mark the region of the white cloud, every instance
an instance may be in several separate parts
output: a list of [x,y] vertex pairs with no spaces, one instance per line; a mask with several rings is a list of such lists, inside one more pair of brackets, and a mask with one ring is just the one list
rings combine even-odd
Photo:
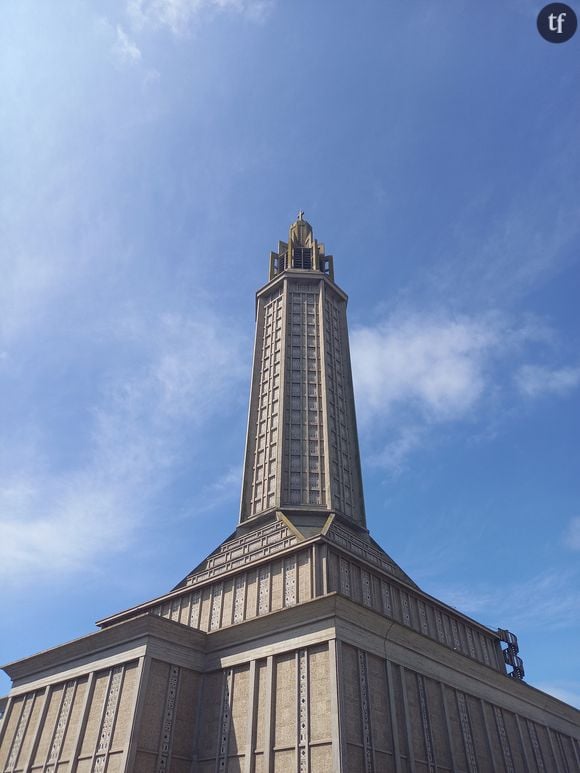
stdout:
[[487,175],[472,186],[471,195],[454,219],[453,231],[440,254],[433,257],[431,269],[427,268],[424,273],[431,294],[451,300],[461,308],[471,309],[478,305],[504,306],[521,297],[576,260],[577,250],[573,247],[580,233],[580,221],[578,214],[576,167],[577,145],[566,121],[551,124],[551,147],[555,150],[546,154],[526,172],[519,185],[510,186],[501,192],[493,175]]
[[580,368],[569,368],[551,369],[544,367],[532,365],[523,365],[516,374],[516,383],[520,391],[525,395],[532,398],[541,396],[546,394],[563,395],[580,385]]
[[173,417],[188,417],[194,420],[206,419],[209,414],[228,401],[232,383],[247,377],[245,358],[242,353],[244,339],[237,333],[234,325],[208,315],[200,318],[185,318],[179,315],[169,314],[162,317],[160,334],[157,341],[158,357],[152,376],[159,391],[159,407],[167,415]]
[[580,368],[547,369],[531,365],[518,367],[517,360],[530,353],[530,345],[553,346],[555,333],[541,320],[529,316],[516,320],[496,311],[478,314],[453,315],[447,312],[431,313],[409,311],[395,314],[375,324],[354,328],[351,338],[351,346],[357,405],[362,427],[377,441],[381,434],[382,449],[374,452],[373,462],[393,472],[400,472],[408,456],[426,443],[434,427],[452,423],[481,421],[484,416],[488,417],[487,430],[502,400],[514,399],[510,386],[514,380],[520,392],[532,398],[548,392],[562,394],[580,384]]
[[116,26],[116,38],[114,47],[114,51],[118,58],[123,63],[133,64],[140,61],[142,57],[141,52],[137,45],[120,26]]
[[239,504],[239,500],[242,478],[242,467],[239,465],[232,465],[221,475],[218,478],[204,486],[200,493],[199,499],[191,509],[191,512],[198,514],[210,511],[229,503],[234,503]]
[[570,520],[564,538],[565,545],[570,549],[580,551],[580,517],[575,517]]
[[[128,375],[121,367],[111,372],[97,404],[85,407],[93,422],[88,437],[80,437],[82,463],[63,470],[51,469],[52,440],[41,441],[43,432],[11,448],[12,466],[3,458],[4,473],[0,477],[0,580],[19,584],[27,578],[73,572],[90,565],[91,559],[100,553],[125,549],[153,505],[153,497],[169,483],[174,465],[179,465],[184,436],[232,403],[231,395],[239,392],[240,377],[246,370],[242,354],[248,343],[229,323],[209,313],[198,312],[196,316],[162,315],[155,320],[131,320],[127,324],[111,325],[128,349],[145,347],[142,365],[133,367]],[[225,483],[215,495],[224,495]]]
[[233,488],[240,489],[241,483],[242,468],[238,465],[233,465],[226,470],[219,478],[206,487],[206,491],[218,496],[226,493],[229,497]]
[[29,577],[35,580],[42,576],[81,569],[94,556],[105,550],[119,550],[125,546],[131,521],[135,515],[129,495],[131,487],[103,476],[97,466],[63,477],[52,478],[32,470],[19,478],[3,479],[0,483],[0,577],[3,583],[19,583]]
[[464,317],[456,319],[445,316],[433,317],[417,314],[398,318],[392,318],[374,327],[358,327],[352,333],[352,355],[358,405],[363,420],[379,415],[386,416],[398,405],[411,404],[430,420],[443,421],[461,417],[477,403],[485,388],[485,363],[490,354],[500,343],[498,332],[488,320]]
[[166,27],[174,34],[178,36],[188,35],[196,21],[204,14],[219,12],[233,12],[258,21],[262,20],[268,13],[272,5],[272,0],[127,0],[127,11],[134,26],[138,29],[148,25]]
[[414,425],[416,426],[404,426],[399,429],[396,437],[385,444],[381,451],[369,461],[374,464],[379,466],[394,474],[402,472],[407,458],[411,453],[421,446],[425,436],[425,429]]

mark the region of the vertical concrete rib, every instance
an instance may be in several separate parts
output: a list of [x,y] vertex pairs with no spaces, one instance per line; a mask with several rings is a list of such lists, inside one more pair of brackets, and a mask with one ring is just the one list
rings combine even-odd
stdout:
[[328,644],[329,648],[329,684],[331,704],[331,726],[332,756],[333,772],[342,773],[343,769],[343,762],[341,722],[342,718],[340,694],[341,690],[340,685],[341,684],[339,665],[339,644],[335,639],[331,639]]
[[441,696],[446,729],[447,731],[448,746],[453,770],[457,769],[456,755],[454,750],[453,737],[452,735],[446,696],[445,687],[443,683],[439,683],[441,691]]
[[399,740],[397,716],[397,706],[394,691],[392,669],[390,661],[385,659],[386,674],[388,691],[389,705],[389,710],[391,721],[391,725],[393,741],[393,754],[395,762],[395,773],[401,773],[400,741]]
[[87,686],[81,710],[81,714],[76,738],[72,748],[71,754],[70,773],[75,773],[78,766],[78,758],[80,753],[82,741],[85,732],[89,714],[89,710],[92,702],[95,684],[95,672],[90,672],[88,679]]
[[274,660],[272,654],[266,658],[266,684],[265,707],[264,750],[264,773],[271,773],[273,769],[273,753],[272,755],[274,725],[273,724],[275,708],[274,702],[275,698],[275,687]]
[[148,681],[151,658],[147,656],[143,656],[139,659],[137,668],[135,692],[132,708],[132,720],[126,748],[124,752],[120,767],[121,773],[130,773],[134,769],[138,738],[138,732],[140,725],[146,694],[147,681]]
[[[42,697],[43,703],[34,731],[27,760],[23,765],[23,771],[28,771],[34,760],[34,756],[36,752],[38,745],[41,729],[45,720],[48,708],[51,691],[51,687],[47,686]],[[61,708],[65,698],[66,687],[63,687],[63,694],[61,704]],[[55,734],[56,732],[56,725],[55,727]]]
[[494,758],[493,751],[493,746],[487,718],[485,708],[485,702],[481,698],[479,702],[482,714],[485,734],[489,759],[490,759],[492,767],[491,773],[498,773]]
[[245,745],[245,760],[243,773],[253,773],[254,769],[254,756],[253,752],[257,710],[257,674],[256,659],[251,659],[250,664],[248,698],[248,712]]
[[406,671],[404,667],[400,666],[400,672],[402,692],[405,723],[405,726],[407,738],[408,760],[410,773],[416,773],[415,757],[413,747],[412,724],[411,719],[409,714],[406,684]]

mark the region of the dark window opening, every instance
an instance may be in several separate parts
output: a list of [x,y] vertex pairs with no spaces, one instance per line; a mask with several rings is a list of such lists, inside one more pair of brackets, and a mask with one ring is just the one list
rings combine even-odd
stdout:
[[294,250],[294,268],[301,269],[312,269],[312,251],[310,248],[306,248],[296,247]]

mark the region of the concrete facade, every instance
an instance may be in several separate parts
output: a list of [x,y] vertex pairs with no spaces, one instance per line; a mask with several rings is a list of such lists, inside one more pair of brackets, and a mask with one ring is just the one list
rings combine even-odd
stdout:
[[507,632],[493,631],[423,592],[372,538],[366,529],[346,322],[346,296],[334,283],[333,264],[301,215],[270,260],[270,281],[257,295],[257,326],[240,519],[235,532],[167,594],[99,621],[99,632],[4,667],[13,682],[0,726],[0,773],[335,773],[529,773],[573,773],[580,770],[580,712],[524,683],[514,641]]
[[303,219],[291,225],[288,243],[280,242],[278,252],[271,255],[270,282],[258,292],[256,334],[240,521],[245,521],[276,508],[304,509],[340,513],[365,527],[365,517],[346,316],[347,297],[333,281],[332,257],[325,255],[323,246],[314,239],[310,225]]
[[2,731],[0,766],[1,771],[178,771],[301,772],[313,773],[386,771],[576,771],[580,769],[580,737],[577,711],[552,697],[519,682],[373,610],[334,593],[207,634],[172,621],[145,614],[6,668],[15,681]]

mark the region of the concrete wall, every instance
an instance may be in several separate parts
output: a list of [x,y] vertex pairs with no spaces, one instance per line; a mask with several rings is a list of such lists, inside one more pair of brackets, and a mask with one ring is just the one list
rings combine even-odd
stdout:
[[224,579],[220,579],[150,608],[153,614],[205,631],[211,631],[310,600],[315,597],[315,547],[311,546],[301,550],[297,550],[284,558],[277,558]]
[[404,773],[434,773],[439,771],[517,773],[569,773],[580,770],[580,744],[578,740],[519,713],[499,706],[345,643],[339,645],[339,673],[343,759],[343,771],[350,773],[379,773],[393,771]]
[[403,586],[394,579],[389,582],[383,573],[375,572],[347,555],[330,550],[328,556],[328,590],[337,592],[349,599],[400,623],[450,648],[502,673],[506,671],[498,639],[483,627],[471,622],[467,618],[408,586]]
[[133,710],[138,683],[138,662],[134,661],[94,672],[18,695],[10,701],[3,729],[3,738],[0,747],[0,769],[3,773],[25,771],[62,772],[74,769],[80,773],[106,770],[112,773],[123,769],[123,762],[128,750]]
[[195,730],[199,711],[200,673],[204,664],[205,634],[152,616],[142,616],[5,667],[14,682],[0,733],[0,773],[161,773],[191,773]]
[[203,678],[202,707],[197,739],[198,765],[195,773],[213,773],[217,770],[232,773],[329,773],[334,771],[332,752],[333,698],[331,673],[334,661],[329,652],[329,645],[325,643],[291,652],[277,654],[206,674]]
[[137,731],[135,735],[135,747],[132,751],[128,770],[134,770],[140,773],[157,773],[162,770],[171,773],[190,773],[193,756],[193,739],[199,705],[200,676],[191,670],[154,659],[150,663],[145,679],[142,702],[137,718]]

